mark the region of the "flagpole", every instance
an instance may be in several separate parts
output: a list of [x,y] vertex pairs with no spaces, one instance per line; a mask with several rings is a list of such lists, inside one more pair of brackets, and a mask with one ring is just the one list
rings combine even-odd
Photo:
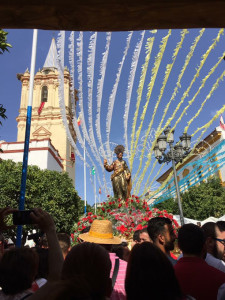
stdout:
[[96,198],[96,175],[94,172],[94,187],[95,201],[95,215],[96,213],[96,207],[97,203]]
[[85,141],[85,137],[84,139],[84,213],[85,215],[87,211],[86,207],[87,205],[86,196],[86,156]]
[[[33,41],[32,46],[31,65],[30,74],[29,89],[29,93],[27,111],[26,127],[25,136],[24,149],[23,162],[22,171],[21,186],[20,193],[19,210],[24,210],[25,202],[26,183],[27,173],[28,157],[29,149],[30,131],[31,123],[32,109],[33,95],[34,77],[36,58],[37,40],[37,36],[38,30],[34,28],[33,33]],[[21,247],[22,235],[22,225],[18,225],[17,230],[17,234],[16,245],[17,247]]]

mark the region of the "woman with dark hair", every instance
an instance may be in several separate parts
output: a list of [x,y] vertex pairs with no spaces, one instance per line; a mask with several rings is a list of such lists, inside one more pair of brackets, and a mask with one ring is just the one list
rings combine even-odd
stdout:
[[12,300],[17,299],[22,299],[24,296],[32,294],[31,289],[32,283],[34,279],[38,269],[38,256],[36,252],[32,249],[28,248],[20,248],[22,249],[14,248],[16,249],[11,249],[5,252],[1,260],[0,265],[0,285],[2,289],[0,293],[0,299],[8,299]]
[[61,276],[62,280],[66,285],[67,281],[72,282],[74,277],[74,283],[78,277],[84,281],[89,287],[91,298],[98,300],[105,299],[106,296],[110,296],[112,290],[111,285],[110,273],[111,267],[111,263],[108,252],[104,248],[97,244],[84,242],[84,243],[74,246],[68,254],[64,262]]
[[131,252],[128,263],[125,283],[125,287],[127,295],[127,300],[145,299],[170,300],[182,299],[180,290],[179,285],[175,276],[174,270],[172,265],[166,256],[158,247],[151,243],[147,242],[143,242],[134,246]]

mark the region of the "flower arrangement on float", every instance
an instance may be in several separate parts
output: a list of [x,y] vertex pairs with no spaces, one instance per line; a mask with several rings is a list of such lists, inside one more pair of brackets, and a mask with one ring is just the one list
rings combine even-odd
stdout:
[[173,227],[176,232],[179,225],[175,219],[173,219],[173,215],[168,213],[165,209],[161,211],[156,208],[150,209],[146,201],[142,199],[137,196],[133,195],[125,200],[116,199],[108,195],[108,200],[102,203],[100,207],[98,207],[96,214],[91,213],[93,212],[88,212],[86,216],[82,216],[77,223],[73,226],[73,232],[71,235],[73,245],[78,243],[78,237],[81,232],[91,226],[92,222],[96,219],[102,220],[106,219],[111,221],[113,225],[113,230],[114,234],[118,236],[122,239],[128,240],[132,240],[133,235],[134,231],[139,230],[147,226],[149,220],[154,217],[166,217],[172,220]]

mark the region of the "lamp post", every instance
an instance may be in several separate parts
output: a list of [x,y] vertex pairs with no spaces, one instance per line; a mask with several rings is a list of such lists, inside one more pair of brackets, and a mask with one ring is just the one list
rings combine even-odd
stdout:
[[[190,152],[190,150],[191,136],[186,133],[182,133],[184,134],[180,137],[180,144],[175,144],[177,145],[173,146],[174,138],[174,131],[173,129],[172,131],[170,126],[169,126],[164,130],[164,134],[162,134],[158,137],[156,146],[154,148],[154,153],[156,158],[160,164],[165,162],[169,163],[171,160],[174,174],[174,178],[177,196],[180,215],[180,219],[181,225],[184,225],[184,220],[182,206],[180,197],[180,193],[178,183],[176,169],[175,164],[182,161]],[[166,154],[165,152],[167,148],[167,142],[169,145],[169,150]]]

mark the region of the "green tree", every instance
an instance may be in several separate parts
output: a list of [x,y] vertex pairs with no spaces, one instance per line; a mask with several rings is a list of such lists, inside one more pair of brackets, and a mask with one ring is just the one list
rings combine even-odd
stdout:
[[176,214],[174,215],[179,214],[178,205],[177,201],[172,198],[170,198],[166,200],[155,205],[154,207],[155,207],[162,211],[162,210],[166,210],[169,213],[174,214]]
[[[57,229],[57,231],[70,233],[74,223],[78,220],[79,216],[83,214],[82,201],[73,187],[72,181],[65,172],[61,173],[55,171],[45,170],[41,170],[36,166],[28,166],[27,175],[25,209],[31,209],[36,207],[40,207],[50,213],[54,219]],[[2,207],[9,206],[13,208],[18,208],[19,201],[22,167],[22,163],[16,163],[11,160],[2,160],[0,163],[0,206]]]
[[212,177],[207,180],[207,182],[201,182],[199,185],[191,187],[189,190],[181,195],[184,215],[186,217],[201,220],[208,218],[209,216],[220,217],[224,214],[225,200],[225,191],[221,184],[220,179],[216,177]]
[[12,47],[8,42],[7,44],[7,38],[8,32],[3,31],[5,30],[0,29],[0,54],[2,54],[6,51],[10,52],[9,51],[8,47],[9,48],[13,48]]
[[[198,185],[189,188],[186,192],[181,194],[181,198],[183,210],[184,217],[200,220],[204,220],[210,216],[216,217],[220,217],[224,214],[225,200],[225,191],[221,184],[220,179],[216,177],[212,177],[207,180],[207,182],[202,182]],[[178,206],[177,201],[171,198],[154,206],[160,209],[160,210],[165,209],[169,212],[175,214],[179,214]]]

